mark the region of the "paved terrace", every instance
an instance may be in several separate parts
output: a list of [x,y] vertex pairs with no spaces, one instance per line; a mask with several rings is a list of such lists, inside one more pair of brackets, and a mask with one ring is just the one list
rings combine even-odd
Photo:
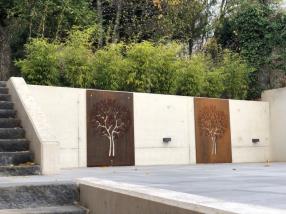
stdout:
[[7,177],[0,177],[0,186],[13,185],[28,183],[43,182],[51,182],[56,181],[63,182],[69,182],[74,181],[78,178],[87,177],[93,177],[115,181],[148,186],[158,188],[199,195],[223,200],[233,202],[245,203],[255,205],[265,206],[273,208],[285,209],[286,214],[286,163],[273,163],[266,167],[265,164],[224,164],[202,165],[155,166],[125,167],[109,167],[87,168],[70,169],[62,170],[61,174],[53,176]]

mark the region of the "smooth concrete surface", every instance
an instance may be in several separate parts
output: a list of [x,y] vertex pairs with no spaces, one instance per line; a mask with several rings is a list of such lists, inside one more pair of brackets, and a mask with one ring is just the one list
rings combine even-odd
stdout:
[[28,85],[29,89],[36,100],[47,117],[51,127],[52,131],[57,137],[60,143],[60,164],[62,168],[82,167],[86,167],[86,94],[86,90],[84,89],[61,87],[44,86],[32,85]]
[[115,167],[89,168],[81,168],[62,170],[59,175],[47,176],[11,177],[0,177],[0,186],[13,185],[22,185],[26,183],[62,181],[75,181],[79,178],[92,177],[99,179],[103,179],[126,183],[146,186],[150,187],[192,194],[205,197],[212,198],[226,202],[248,204],[276,209],[282,209],[282,213],[286,213],[286,163],[272,163],[268,166],[262,163],[256,164],[238,164],[184,165],[162,166]]
[[110,181],[91,178],[84,178],[78,180],[80,192],[80,200],[81,204],[88,209],[90,214],[147,214],[156,214],[160,213],[169,214],[218,214],[242,213],[247,214],[260,213],[258,214],[280,213],[284,211],[282,210],[259,206],[224,201],[211,198],[162,189],[146,187],[146,186],[130,184],[127,183]]
[[[149,165],[172,164],[187,164],[196,162],[194,120],[194,102],[192,97],[165,95],[141,93],[134,93],[134,124],[135,146],[135,165]],[[163,138],[171,138],[171,142],[165,143],[163,142]]]
[[286,133],[285,129],[286,113],[286,88],[279,88],[281,89],[277,89],[267,90],[262,93],[262,100],[265,101],[269,102],[270,108],[270,125],[271,145],[271,159],[274,161],[286,161],[286,154],[285,156],[286,148]]
[[60,152],[59,151],[59,143],[56,137],[53,135],[45,114],[43,112],[37,102],[32,95],[26,83],[23,78],[15,77],[11,77],[7,83],[7,87],[9,88],[9,94],[11,95],[11,99],[17,112],[17,117],[21,120],[21,124],[24,128],[26,137],[30,142],[30,148],[34,154],[35,158],[35,162],[41,166],[41,172],[44,174],[53,174],[58,173],[60,168],[59,161]]
[[[230,120],[231,133],[232,153],[232,159],[233,163],[254,162],[265,162],[270,159],[270,148],[269,115],[269,103],[267,102],[248,101],[234,100],[229,100]],[[253,143],[251,139],[258,139],[260,142]]]

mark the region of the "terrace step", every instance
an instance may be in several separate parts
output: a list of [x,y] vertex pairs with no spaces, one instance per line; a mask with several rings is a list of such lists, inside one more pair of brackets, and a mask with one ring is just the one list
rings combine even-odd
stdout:
[[6,87],[7,86],[6,81],[0,81],[0,87]]
[[31,163],[33,160],[33,154],[29,151],[23,151],[19,152],[0,152],[0,165],[3,166],[10,166],[22,164]]
[[80,207],[74,206],[57,206],[53,207],[41,207],[37,208],[19,209],[10,209],[0,210],[0,214],[86,214],[87,212],[86,210]]
[[0,139],[20,139],[25,137],[25,132],[23,128],[19,128],[20,127],[16,128],[0,128]]
[[41,173],[40,166],[38,165],[20,165],[18,166],[0,166],[0,176],[23,176],[36,175],[40,175]]
[[0,94],[8,94],[9,92],[8,88],[4,87],[1,87],[0,85]]
[[0,118],[0,128],[13,128],[20,127],[20,121],[19,119],[11,118]]
[[14,118],[16,115],[16,111],[11,109],[0,109],[0,118]]
[[11,101],[11,96],[8,94],[0,94],[0,101]]
[[79,199],[79,193],[77,185],[74,183],[62,184],[64,183],[55,182],[53,183],[42,183],[26,184],[18,185],[12,184],[5,186],[0,186],[0,209],[20,209],[35,208],[44,207],[67,206],[72,206],[76,204]]
[[0,139],[0,152],[9,152],[28,151],[29,149],[29,141],[25,139]]
[[13,105],[14,106],[12,102],[8,101],[0,101],[0,109],[13,109]]

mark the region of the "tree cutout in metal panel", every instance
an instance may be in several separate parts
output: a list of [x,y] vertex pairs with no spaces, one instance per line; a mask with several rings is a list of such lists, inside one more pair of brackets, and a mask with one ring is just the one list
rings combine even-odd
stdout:
[[208,107],[204,107],[200,112],[199,119],[199,126],[202,133],[210,139],[212,144],[212,155],[216,155],[217,151],[217,145],[218,141],[224,134],[226,130],[227,126],[227,118],[224,112],[222,111],[218,111],[214,105],[212,105]]
[[109,141],[109,157],[115,157],[115,140],[128,131],[131,122],[131,118],[129,110],[125,107],[117,103],[116,100],[110,99],[104,99],[95,104],[92,110],[91,121],[92,125],[98,133],[102,136],[106,137]]

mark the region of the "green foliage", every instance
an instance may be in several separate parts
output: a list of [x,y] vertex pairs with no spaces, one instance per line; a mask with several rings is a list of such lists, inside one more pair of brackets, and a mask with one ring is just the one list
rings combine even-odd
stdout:
[[240,58],[238,54],[231,53],[230,51],[226,50],[224,53],[223,61],[221,63],[220,67],[218,68],[219,72],[223,75],[224,91],[224,97],[226,98],[241,99],[245,99],[247,95],[249,84],[249,76],[254,70],[254,69],[250,67]]
[[55,54],[60,46],[54,43],[50,43],[45,39],[33,39],[30,43],[26,45],[26,58],[22,60],[16,61],[16,65],[20,67],[22,71],[23,76],[27,79],[29,83],[33,84],[54,85],[59,85],[59,74],[57,64],[57,59]]
[[246,64],[238,55],[226,50],[220,54],[222,58],[219,62],[211,60],[210,57],[201,54],[193,55],[191,59],[185,59],[180,65],[178,75],[177,90],[177,94],[186,95],[197,96],[218,97],[225,98],[244,99],[246,98],[249,85],[249,76],[253,70],[253,69]]
[[207,50],[204,54],[196,54],[191,57],[180,57],[180,52],[181,48],[177,43],[159,44],[155,44],[150,42],[134,43],[129,45],[124,43],[112,44],[94,52],[92,50],[92,37],[97,28],[89,28],[85,30],[74,28],[71,32],[66,42],[49,42],[45,39],[33,39],[30,43],[26,45],[26,58],[16,62],[28,82],[33,84],[62,85],[76,87],[93,87],[101,89],[116,90],[125,90],[130,91],[198,96],[224,97],[241,99],[245,98],[248,88],[248,77],[252,69],[247,66],[240,58],[237,54],[214,47],[212,49],[217,50],[217,54],[210,56]]
[[130,63],[131,67],[131,71],[128,75],[127,84],[128,90],[135,91],[143,92],[160,93],[170,93],[174,90],[174,86],[176,74],[176,64],[177,58],[176,56],[179,50],[179,46],[176,44],[162,45],[155,45],[149,42],[139,43],[130,45],[127,49],[126,57]]
[[108,46],[103,49],[99,50],[95,53],[93,68],[94,78],[96,81],[96,88],[110,90],[124,90],[126,87],[125,82],[126,84],[127,75],[131,69],[130,64],[124,56],[123,52],[124,54],[126,48],[123,44],[112,44]]
[[61,49],[56,53],[57,57],[57,63],[62,76],[65,83],[66,84],[73,87],[89,87],[94,84],[94,80],[92,76],[93,64],[94,57],[91,48],[91,44],[92,36],[94,32],[95,28],[89,28],[85,30],[81,31],[75,27],[71,32],[66,43],[62,45]]
[[285,40],[286,31],[285,27],[286,21],[286,13],[278,9],[276,1],[242,1],[234,7],[232,7],[233,9],[222,21],[221,25],[217,29],[215,34],[223,48],[229,48],[240,54],[245,61],[257,70],[251,74],[250,78],[252,86],[248,93],[248,98],[255,98],[259,97],[263,89],[273,88],[286,86],[286,78],[285,74],[286,70],[286,60],[285,55],[286,45]]
[[205,55],[199,54],[200,55],[196,55],[192,56],[191,61],[189,58],[183,59],[180,61],[180,65],[178,67],[177,93],[177,94],[182,95],[197,96],[201,96],[207,86],[208,82],[207,78],[207,74],[209,70],[210,65],[210,61]]
[[81,31],[77,29],[74,29],[69,36],[67,41],[65,43],[49,42],[45,39],[32,39],[26,46],[26,59],[16,61],[16,65],[20,67],[23,75],[29,83],[35,84],[54,85],[66,85],[74,87],[89,87],[95,82],[92,76],[93,64],[93,54],[91,50],[91,45],[90,41],[92,33],[92,29]]

